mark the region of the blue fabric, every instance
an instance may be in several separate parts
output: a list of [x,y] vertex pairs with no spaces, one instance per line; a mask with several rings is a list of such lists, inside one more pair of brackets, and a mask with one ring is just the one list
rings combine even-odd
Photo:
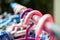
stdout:
[[7,40],[5,39],[10,40],[14,40],[14,39],[10,33],[11,32],[7,32],[4,30],[0,30],[0,40]]
[[40,40],[45,40],[46,35],[42,34],[42,37],[41,35]]
[[40,40],[48,40],[47,37],[48,39],[48,35],[47,34],[43,32],[40,37]]
[[0,36],[2,36],[6,34],[5,30],[0,30]]
[[5,36],[6,34],[5,30],[0,30],[0,39],[4,38],[2,37]]
[[14,40],[14,39],[10,32],[6,32],[7,34],[8,39],[10,40]]
[[29,38],[35,38],[35,33],[33,32],[29,32],[28,35]]

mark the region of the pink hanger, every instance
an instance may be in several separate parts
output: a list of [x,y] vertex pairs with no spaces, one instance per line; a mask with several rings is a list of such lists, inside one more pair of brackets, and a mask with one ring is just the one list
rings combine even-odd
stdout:
[[32,11],[32,9],[30,8],[26,8],[28,9],[23,10],[20,15],[21,18],[23,18],[25,14],[28,14],[26,13]]
[[[24,23],[26,26],[28,24],[28,20],[34,15],[38,15],[39,17],[43,17],[42,16],[41,12],[37,11],[38,10],[34,10],[30,12],[29,12],[26,17]],[[27,26],[26,29],[26,33],[25,38],[20,38],[16,40],[35,40],[35,38],[28,38],[28,32],[30,28],[35,24],[33,22],[32,24]]]
[[[47,21],[52,22],[53,22],[53,19],[51,15],[49,14],[45,14],[44,16],[40,18],[40,20],[37,25],[35,31],[36,37],[35,35],[36,39],[34,40],[40,40],[39,37],[39,36],[41,33],[44,27],[44,26]],[[54,36],[52,35],[51,30],[47,29],[49,30],[45,29],[47,30],[50,35],[51,33],[50,38],[49,40],[54,40]],[[37,29],[39,30],[36,30]]]
[[30,17],[34,15],[39,15],[37,16],[42,17],[42,13],[36,10],[32,10],[34,11],[29,12],[27,16],[25,17],[24,24],[28,25],[26,24],[28,24],[28,19],[30,19]]
[[[21,18],[24,18],[24,15],[28,12],[32,11],[32,9],[31,8],[27,8],[21,11],[23,12],[20,14]],[[11,28],[13,28],[17,27],[15,26],[13,27]],[[16,31],[12,32],[12,33],[16,33],[14,32]]]

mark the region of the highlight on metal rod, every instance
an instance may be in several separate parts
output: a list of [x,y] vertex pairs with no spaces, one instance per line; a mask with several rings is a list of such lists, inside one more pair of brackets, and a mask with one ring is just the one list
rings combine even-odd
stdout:
[[51,30],[54,34],[56,36],[57,40],[60,40],[60,26],[57,26],[56,24],[49,22],[48,22],[44,25]]

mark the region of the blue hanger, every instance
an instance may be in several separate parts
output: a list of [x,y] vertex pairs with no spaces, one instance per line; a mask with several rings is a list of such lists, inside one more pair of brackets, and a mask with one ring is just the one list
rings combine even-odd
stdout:
[[15,18],[16,22],[19,22],[20,20],[20,16],[16,14],[16,15],[11,16],[11,18],[9,15],[9,18],[5,18],[4,20],[0,21],[0,27],[1,27],[8,24],[9,23],[14,21]]

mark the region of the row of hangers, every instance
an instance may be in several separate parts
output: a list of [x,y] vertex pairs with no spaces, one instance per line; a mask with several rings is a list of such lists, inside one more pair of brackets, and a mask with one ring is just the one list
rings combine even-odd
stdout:
[[[10,36],[10,37],[7,37],[5,36],[5,38],[0,39],[3,40],[7,38],[7,40],[54,40],[55,38],[54,34],[52,33],[52,31],[48,28],[48,24],[54,23],[52,16],[49,14],[42,15],[42,13],[39,11],[38,10],[34,10],[30,8],[27,8],[28,7],[22,6],[23,5],[17,4],[17,3],[11,3],[11,6],[13,9],[14,12],[15,12],[15,15],[17,15],[17,13],[20,13],[19,16],[18,16],[20,19],[19,19],[20,20],[20,23],[17,24],[17,23],[14,23],[13,25],[10,26],[10,27],[7,27],[7,29],[4,32],[7,31],[8,33],[7,34],[8,34],[8,36]],[[1,24],[0,25],[2,25],[1,27],[4,25],[4,26],[7,24],[10,23],[11,19],[15,20],[13,18],[16,18],[17,16],[14,17],[14,16],[12,17],[12,16],[8,16],[11,17],[8,20]],[[16,37],[18,36],[24,35],[24,37],[22,38],[19,37],[19,38],[15,39],[12,37],[12,35]],[[23,30],[23,29],[25,29]],[[11,32],[9,33],[9,32]],[[13,34],[11,35],[11,34]],[[19,17],[20,16],[20,17]],[[3,21],[2,21],[3,22]],[[19,30],[18,30],[19,29]],[[18,31],[17,31],[18,30]],[[2,31],[1,31],[2,32]]]

